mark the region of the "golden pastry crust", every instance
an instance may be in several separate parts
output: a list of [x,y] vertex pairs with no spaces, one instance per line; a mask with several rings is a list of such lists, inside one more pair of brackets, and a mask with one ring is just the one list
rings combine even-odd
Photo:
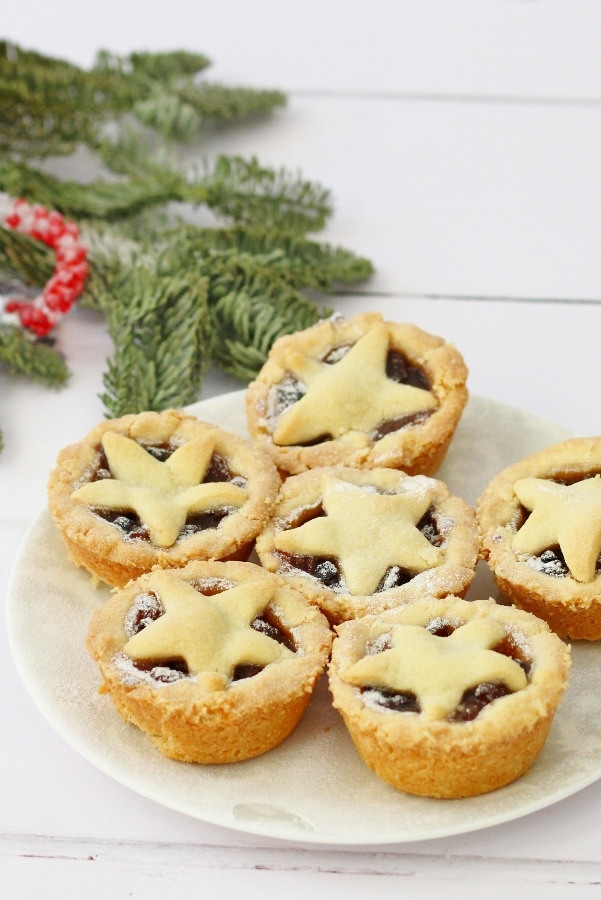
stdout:
[[[102,692],[108,692],[122,717],[147,732],[163,755],[183,761],[209,764],[234,762],[260,755],[283,741],[296,726],[327,663],[332,636],[326,619],[285,582],[250,563],[193,562],[178,570],[153,570],[115,593],[108,603],[92,615],[87,644],[90,653],[98,663],[104,680]],[[165,660],[153,660],[159,668],[141,670],[134,665],[157,648],[166,656],[186,656],[192,667],[185,676],[164,668]],[[293,643],[292,651],[249,625],[255,615],[271,618]],[[136,632],[149,597],[164,604],[163,614]],[[250,677],[231,680],[236,664],[259,659],[266,667]],[[195,659],[204,654],[208,644],[210,662]],[[149,637],[151,650],[136,641]],[[161,682],[165,674],[175,680]],[[202,640],[194,640],[196,629]],[[182,622],[172,622],[180,614]],[[202,602],[200,613],[194,607]]]
[[[478,555],[478,535],[474,512],[462,499],[452,496],[444,483],[426,476],[411,476],[394,469],[356,469],[349,467],[325,467],[289,477],[282,486],[271,520],[257,539],[256,550],[264,568],[285,576],[335,623],[387,609],[426,596],[464,595],[473,579]],[[335,578],[331,566],[320,577],[299,569],[294,557],[304,555],[318,559],[337,560],[338,572]]]
[[[340,625],[333,647],[329,676],[335,707],[340,711],[358,751],[372,771],[399,790],[418,795],[446,798],[473,796],[494,790],[521,776],[530,768],[543,746],[567,682],[570,663],[569,649],[542,621],[525,612],[495,604],[493,600],[468,602],[455,598],[443,600],[428,599],[376,616],[370,616]],[[529,668],[525,686],[489,702],[469,721],[450,721],[436,704],[436,678],[430,678],[440,652],[438,683],[443,694],[449,682],[454,682],[459,690],[489,676],[489,658],[500,657],[501,666],[523,668],[505,656],[509,652]],[[394,657],[394,647],[408,646],[414,635],[423,639],[427,626],[434,634],[425,636],[435,649],[426,662],[416,657],[417,683],[421,674],[425,679],[424,691],[433,691],[426,711],[396,711],[374,701],[373,689],[403,690],[406,670],[397,675],[392,687],[385,659],[385,649]],[[366,678],[360,671],[366,665],[384,671],[379,686],[373,672]],[[461,634],[464,626],[477,634],[474,647]],[[455,644],[464,644],[460,652],[449,652],[445,642],[455,640]],[[465,671],[472,661],[483,666],[480,675]],[[435,637],[436,632],[443,635],[445,623],[456,629],[450,637]],[[507,637],[497,645],[503,653],[495,652],[496,632]],[[480,637],[489,630],[488,642]],[[462,650],[467,649],[467,665]]]
[[[477,513],[481,536],[481,556],[488,562],[499,588],[518,606],[542,618],[561,636],[575,639],[596,640],[601,639],[601,571],[595,565],[601,546],[601,479],[593,477],[601,472],[601,438],[579,438],[562,442],[526,458],[501,472],[493,479],[480,498]],[[531,513],[528,517],[517,492]]]
[[[250,433],[271,455],[280,471],[295,474],[317,467],[332,465],[399,468],[411,474],[434,474],[443,460],[468,397],[466,386],[467,370],[459,351],[441,338],[428,334],[414,325],[385,322],[379,313],[364,313],[351,319],[331,318],[296,334],[283,337],[276,341],[263,368],[247,391],[247,414]],[[402,353],[409,365],[418,368],[429,384],[429,390],[399,383],[386,377],[387,354],[392,351]],[[291,383],[294,398],[297,385],[311,393],[311,405],[317,400],[318,410],[308,404],[308,393],[290,406],[278,399]],[[383,435],[379,429],[382,424],[406,417],[410,420],[402,427]],[[331,438],[309,443],[322,436],[314,431],[330,432]],[[339,361],[333,365],[322,362],[329,356]],[[349,348],[348,359],[342,354]]]
[[[49,508],[74,562],[113,586],[121,586],[157,565],[164,567],[181,566],[193,559],[247,559],[255,538],[268,519],[281,481],[273,464],[264,452],[238,437],[175,409],[159,413],[147,412],[102,422],[78,443],[62,450],[48,482]],[[101,509],[136,508],[142,524],[152,521],[156,528],[136,539],[92,510]],[[187,514],[206,510],[228,512],[216,525],[191,533],[181,530]],[[217,476],[217,480],[204,482],[209,467],[215,459],[224,461],[234,481]],[[164,446],[176,451],[165,461],[158,461],[142,448]],[[174,510],[174,519],[166,536],[164,526]],[[112,461],[107,471],[102,448]],[[103,464],[102,477],[95,475]]]

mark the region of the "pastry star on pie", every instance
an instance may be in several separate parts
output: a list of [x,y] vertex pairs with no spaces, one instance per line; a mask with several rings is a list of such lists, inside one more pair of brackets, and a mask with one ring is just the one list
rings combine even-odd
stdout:
[[299,527],[278,532],[273,539],[277,550],[295,555],[333,556],[338,559],[350,593],[356,595],[369,595],[374,593],[389,567],[398,566],[417,573],[439,565],[444,557],[441,550],[433,546],[416,526],[430,507],[434,490],[426,479],[415,479],[415,486],[400,493],[387,494],[365,489],[327,474],[322,480],[322,501],[326,516],[312,519]]
[[375,686],[399,692],[411,692],[418,698],[422,713],[430,719],[443,719],[458,707],[466,690],[486,682],[502,682],[513,692],[527,687],[527,677],[520,665],[512,659],[490,649],[505,639],[506,633],[501,625],[491,620],[475,619],[455,630],[449,637],[440,637],[417,625],[395,625],[391,631],[392,648],[379,653],[365,656],[349,668],[344,675],[344,680],[356,686]]
[[200,513],[222,507],[239,509],[249,497],[247,491],[229,482],[201,483],[212,457],[215,442],[201,438],[196,438],[180,446],[163,462],[156,459],[134,440],[116,432],[107,431],[101,440],[113,478],[86,483],[73,492],[71,499],[92,506],[114,509],[134,510],[148,527],[154,544],[162,548],[171,547],[179,536],[189,513]]
[[273,439],[276,444],[283,446],[306,443],[329,434],[336,438],[351,431],[370,432],[382,423],[400,416],[434,408],[437,402],[431,392],[416,387],[392,381],[386,374],[386,362],[389,345],[389,335],[385,324],[378,324],[361,337],[339,361],[331,365],[323,364],[298,352],[290,355],[287,367],[307,385],[307,391],[301,398],[283,413],[274,430]]
[[274,595],[275,587],[273,581],[263,580],[237,586],[213,596],[203,595],[172,572],[155,572],[152,577],[152,583],[160,598],[165,613],[131,638],[122,649],[124,653],[135,660],[155,660],[184,658],[190,673],[215,672],[223,676],[225,684],[238,664],[265,665],[280,659],[294,656],[293,652],[265,634],[251,628],[252,621],[263,612]]
[[563,485],[547,479],[535,478],[524,478],[515,482],[514,490],[521,504],[533,512],[513,538],[513,549],[521,552],[535,554],[558,544],[573,578],[582,583],[591,582],[595,577],[597,560],[601,551],[601,477],[597,475],[570,485]]

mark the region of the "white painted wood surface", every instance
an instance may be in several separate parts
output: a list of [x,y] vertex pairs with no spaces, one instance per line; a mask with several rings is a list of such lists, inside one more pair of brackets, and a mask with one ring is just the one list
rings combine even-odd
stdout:
[[[215,58],[214,76],[229,82],[281,87],[291,92],[288,108],[266,123],[210,141],[208,152],[257,153],[262,161],[297,169],[333,188],[337,214],[323,236],[373,258],[379,272],[361,293],[332,299],[342,313],[376,308],[392,319],[413,322],[458,344],[470,368],[470,390],[565,425],[576,434],[600,434],[598,335],[601,331],[601,57],[601,5],[593,0],[389,0],[221,1],[76,4],[73,0],[35,1],[2,9],[2,37],[88,65],[99,46],[123,52],[184,46]],[[10,897],[157,897],[194,889],[217,898],[287,896],[386,897],[394,890],[412,897],[530,897],[543,889],[549,898],[598,896],[601,872],[601,782],[539,813],[480,832],[402,846],[338,849],[297,845],[228,831],[166,810],[105,777],[66,745],[39,714],[18,679],[3,630],[0,634],[0,717],[0,883]],[[30,523],[45,502],[46,477],[61,446],[79,438],[102,417],[102,375],[111,346],[101,318],[78,310],[61,325],[58,340],[74,374],[66,390],[54,393],[0,373],[0,422],[7,444],[0,458],[0,583],[4,598],[14,557]],[[212,373],[202,393],[207,396],[240,387],[235,380]]]

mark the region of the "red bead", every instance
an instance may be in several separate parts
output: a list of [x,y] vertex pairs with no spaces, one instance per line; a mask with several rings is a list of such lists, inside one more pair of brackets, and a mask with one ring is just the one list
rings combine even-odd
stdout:
[[45,304],[51,311],[67,311],[70,307],[70,302],[67,302],[67,310],[62,310],[65,303],[65,293],[63,289],[60,285],[52,285],[49,283],[44,290],[42,294]]
[[70,235],[74,238],[79,240],[80,234],[79,229],[75,223],[71,222],[65,222],[65,233]]
[[33,331],[40,337],[46,336],[52,328],[53,324],[44,311],[35,307],[32,303],[23,303],[19,311],[19,316],[23,327],[28,328]]
[[6,312],[13,313],[17,313],[29,304],[25,301],[12,300],[6,303],[5,308]]
[[87,253],[86,248],[81,244],[74,243],[66,247],[59,246],[56,250],[56,257],[57,263],[69,265],[79,262],[86,259]]
[[58,213],[53,211],[50,215],[48,221],[48,242],[55,250],[60,244],[60,242],[65,233],[65,223],[63,217]]
[[42,296],[48,309],[54,312],[60,312],[64,314],[69,311],[75,298],[64,291],[60,291],[50,292],[44,291]]

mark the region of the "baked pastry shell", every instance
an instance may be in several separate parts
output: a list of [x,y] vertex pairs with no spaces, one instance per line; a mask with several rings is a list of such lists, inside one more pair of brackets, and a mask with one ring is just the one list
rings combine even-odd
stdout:
[[301,332],[279,338],[273,345],[268,358],[256,379],[249,386],[246,399],[248,425],[251,436],[264,447],[282,473],[296,474],[318,466],[340,465],[399,468],[411,474],[434,474],[442,463],[468,398],[466,382],[468,372],[462,357],[455,347],[411,324],[386,323],[390,337],[389,349],[400,351],[427,375],[438,406],[423,422],[405,427],[373,442],[368,435],[355,432],[310,446],[278,446],[272,439],[274,424],[269,417],[269,398],[271,389],[281,382],[287,371],[287,356],[290,351],[299,351],[319,361],[333,348],[346,343],[354,343],[368,331],[384,321],[379,313],[364,313],[347,320],[335,317],[321,322]]
[[[345,623],[337,627],[329,670],[329,682],[334,704],[341,714],[359,754],[374,773],[397,789],[412,794],[441,798],[458,798],[479,795],[502,787],[526,773],[541,751],[566,686],[570,663],[569,648],[540,620],[523,611],[497,605],[492,599],[467,602],[456,597],[444,600],[424,599],[407,607]],[[363,702],[359,689],[345,681],[345,671],[365,655],[367,643],[384,634],[395,624],[427,624],[438,617],[459,623],[481,616],[493,618],[527,647],[533,662],[528,686],[523,690],[501,697],[482,709],[474,721],[456,722],[426,720],[421,714],[374,709]]]
[[166,756],[180,761],[213,764],[231,763],[255,757],[273,748],[287,737],[298,723],[309,701],[316,682],[325,669],[331,647],[332,633],[325,618],[285,582],[250,563],[196,561],[176,571],[184,581],[203,581],[214,588],[218,583],[224,589],[244,583],[272,579],[277,589],[270,605],[293,635],[297,649],[295,656],[271,663],[255,676],[231,683],[224,689],[220,679],[210,673],[199,674],[197,683],[186,677],[169,684],[155,684],[141,672],[139,682],[130,683],[119,663],[123,648],[129,638],[124,627],[125,616],[137,596],[152,587],[152,573],[147,573],[114,594],[105,606],[92,615],[86,646],[98,664],[103,678],[101,692],[108,693],[121,716],[150,735],[155,746]]
[[[259,448],[217,426],[202,422],[180,410],[169,410],[161,413],[147,412],[105,421],[94,428],[83,440],[62,450],[49,480],[48,499],[51,514],[66,544],[73,562],[87,569],[96,577],[113,586],[122,586],[157,565],[165,568],[182,566],[192,559],[246,559],[252,551],[254,540],[268,519],[281,482],[273,463]],[[102,438],[107,431],[113,431],[141,441],[186,442],[200,436],[209,436],[215,439],[215,452],[225,457],[233,471],[247,478],[248,499],[240,509],[225,517],[216,528],[207,529],[178,541],[170,548],[162,549],[147,541],[125,539],[121,530],[93,513],[89,506],[71,499],[74,490],[87,481],[97,462]]]
[[500,589],[514,604],[544,619],[558,635],[574,639],[601,640],[601,578],[599,574],[590,583],[580,583],[570,576],[558,577],[547,575],[531,567],[526,561],[529,555],[512,550],[512,542],[520,520],[521,506],[513,488],[516,481],[523,478],[584,477],[594,472],[601,472],[601,438],[577,438],[561,442],[526,458],[499,473],[490,483],[478,501],[477,516],[481,537],[481,557],[486,560]]
[[[256,541],[256,551],[264,568],[285,577],[319,607],[333,624],[368,614],[374,614],[428,596],[464,595],[472,582],[478,557],[478,533],[474,510],[461,498],[453,496],[443,482],[428,477],[428,481],[435,487],[433,503],[445,540],[443,546],[445,558],[441,565],[422,572],[403,585],[369,595],[352,595],[327,587],[316,578],[291,567],[278,556],[275,547],[275,535],[283,529],[293,527],[296,520],[305,518],[304,510],[321,504],[321,477],[329,474],[356,485],[369,485],[377,482],[381,488],[402,492],[403,486],[414,477],[398,470],[384,469],[362,470],[341,466],[315,469],[286,479],[281,488],[272,517]],[[366,544],[366,556],[370,548]]]

